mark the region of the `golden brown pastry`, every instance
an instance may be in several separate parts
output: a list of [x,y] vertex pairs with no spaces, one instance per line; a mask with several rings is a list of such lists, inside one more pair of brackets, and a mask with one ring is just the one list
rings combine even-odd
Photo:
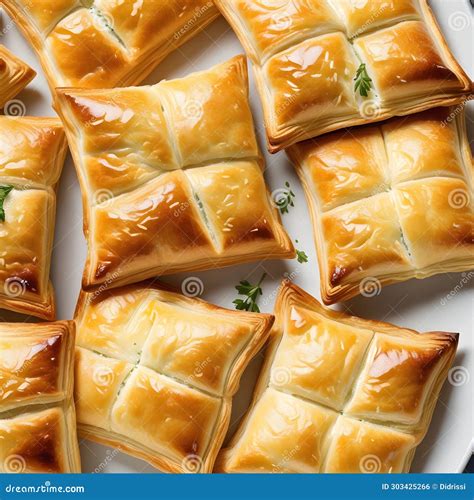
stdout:
[[53,91],[56,87],[69,86],[88,88],[107,88],[138,84],[171,52],[198,33],[218,16],[218,11],[210,0],[99,0],[91,1],[73,0],[3,0],[3,5],[36,50]]
[[21,473],[77,473],[81,471],[79,450],[76,432],[76,421],[73,397],[73,374],[75,329],[72,320],[53,323],[30,324],[22,323],[0,323],[0,472]]
[[78,333],[76,356],[76,400],[79,430],[82,435],[97,442],[116,447],[125,452],[147,461],[159,469],[171,472],[210,472],[229,425],[232,396],[237,390],[244,369],[266,340],[273,322],[273,316],[226,310],[170,291],[156,284],[144,282],[139,284],[93,294],[81,293],[76,313],[76,322]]
[[409,117],[393,119],[381,125],[336,132],[292,146],[288,151],[304,186],[313,222],[321,277],[321,294],[325,303],[329,304],[348,299],[360,293],[366,296],[373,296],[380,293],[381,286],[414,278],[425,278],[439,273],[467,271],[474,268],[474,197],[472,157],[466,132],[463,108],[436,108]]
[[298,287],[285,281],[280,290],[276,305],[276,322],[251,407],[227,449],[221,450],[215,469],[220,472],[261,473],[408,473],[416,448],[427,432],[438,396],[456,352],[459,335],[445,332],[419,333],[380,322],[364,320],[327,309]]
[[262,161],[257,143],[249,104],[247,71],[244,57],[238,56],[207,71],[196,73],[182,79],[162,82],[154,86],[108,90],[59,89],[56,106],[65,124],[83,194],[86,233],[89,251],[83,282],[83,288],[130,283],[163,274],[220,267],[265,258],[293,258],[294,250],[268,194],[262,173]]
[[60,177],[67,149],[66,138],[60,120],[51,118],[0,117],[0,247],[2,257],[0,261],[0,307],[50,320],[55,319],[55,305],[53,289],[49,279],[50,264],[54,234],[56,206],[55,189]]
[[0,45],[0,108],[4,107],[6,103],[16,96],[20,92],[25,88],[36,75],[36,72],[2,45]]
[[[407,115],[441,105],[448,105],[464,101],[472,93],[473,84],[451,54],[429,6],[426,0],[372,0],[295,0],[289,1],[259,0],[215,0],[216,5],[227,19],[241,41],[253,63],[264,111],[269,150],[275,152],[303,140],[345,127],[384,120],[393,116]],[[371,81],[368,91],[356,87],[358,71]]]

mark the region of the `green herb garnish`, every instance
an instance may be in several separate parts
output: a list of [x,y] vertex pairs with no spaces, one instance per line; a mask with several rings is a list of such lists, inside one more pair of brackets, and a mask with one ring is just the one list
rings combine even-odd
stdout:
[[[299,251],[301,250],[296,249],[297,259],[298,262],[302,264],[303,263],[307,263],[309,259],[307,255],[304,251]],[[296,240],[294,241],[298,244],[299,243],[298,240]]]
[[257,285],[252,285],[246,280],[242,281],[235,287],[239,295],[246,296],[246,299],[237,299],[233,301],[233,303],[237,310],[243,310],[253,312],[261,312],[256,302],[263,293],[261,285],[266,277],[266,273],[264,273],[259,281]]
[[0,186],[0,221],[4,222],[5,221],[5,217],[4,204],[6,198],[13,188],[13,186],[9,185],[3,185],[5,186]]
[[285,189],[280,193],[281,195],[275,202],[278,208],[282,214],[289,213],[289,207],[294,207],[294,201],[295,195],[290,186],[288,180],[285,184],[286,189]]
[[366,67],[366,66],[363,62],[359,67],[357,71],[356,76],[354,80],[355,82],[355,92],[359,91],[360,95],[364,97],[368,97],[368,93],[372,88],[372,80],[369,76]]

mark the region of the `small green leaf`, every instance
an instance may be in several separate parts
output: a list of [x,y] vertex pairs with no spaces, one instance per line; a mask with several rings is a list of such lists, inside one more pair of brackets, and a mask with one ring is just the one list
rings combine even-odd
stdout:
[[[307,263],[309,259],[307,255],[304,251],[296,250],[297,257],[297,261],[300,263]],[[295,243],[297,244],[300,242],[297,240],[295,240]]]
[[233,301],[233,303],[236,307],[237,310],[247,310],[247,307],[245,302],[241,299],[237,299]]
[[303,251],[296,250],[297,255],[297,259],[299,263],[307,263],[309,259],[306,253]]
[[355,89],[356,93],[358,91],[362,97],[368,97],[369,91],[373,88],[373,84],[372,79],[369,77],[366,66],[363,62],[357,70],[356,75],[354,79],[355,83]]
[[12,190],[14,186],[8,185],[2,185],[4,186],[0,186],[0,221],[4,222],[5,218],[4,203],[8,195]]
[[260,312],[257,302],[259,296],[263,295],[261,285],[266,277],[266,273],[264,273],[256,286],[251,284],[246,280],[240,281],[239,285],[235,287],[239,295],[245,296],[247,298],[243,299],[237,298],[232,302],[237,310],[243,310],[253,312]]

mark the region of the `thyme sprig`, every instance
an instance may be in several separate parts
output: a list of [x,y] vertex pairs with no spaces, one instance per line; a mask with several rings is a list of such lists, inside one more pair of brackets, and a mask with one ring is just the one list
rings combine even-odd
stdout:
[[358,91],[362,97],[368,97],[369,91],[373,88],[373,84],[372,80],[368,74],[366,64],[362,63],[357,70],[356,75],[354,79],[355,83],[355,91]]
[[266,277],[266,273],[264,273],[259,281],[257,285],[253,285],[247,280],[240,281],[239,285],[235,287],[239,295],[245,296],[245,299],[236,298],[233,302],[237,310],[243,310],[253,312],[261,312],[257,304],[258,299],[263,293],[261,286]]

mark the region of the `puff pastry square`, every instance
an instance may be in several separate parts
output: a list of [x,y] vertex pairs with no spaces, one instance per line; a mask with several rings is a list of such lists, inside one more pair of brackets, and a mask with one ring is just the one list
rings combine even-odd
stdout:
[[49,279],[49,275],[54,233],[56,206],[55,189],[60,177],[67,149],[67,144],[64,130],[59,119],[2,116],[0,120],[0,190],[3,200],[3,212],[0,217],[0,247],[2,257],[0,261],[0,307],[50,320],[55,319],[55,305],[53,289]]
[[[378,0],[297,0],[285,1],[263,0],[216,0],[215,2],[236,33],[253,63],[263,107],[269,148],[270,152],[276,152],[297,142],[346,127],[380,121],[395,116],[411,114],[441,105],[445,106],[461,102],[472,94],[473,84],[454,58],[448,47],[426,0],[394,0],[382,2]],[[358,69],[363,63],[371,81],[371,91],[365,96],[355,89],[355,80]]]
[[244,56],[238,56],[207,71],[196,73],[182,79],[162,82],[154,86],[108,90],[58,89],[56,106],[64,122],[82,187],[89,253],[83,280],[83,288],[97,287],[106,282],[110,285],[126,284],[161,275],[183,271],[209,269],[265,258],[294,258],[294,248],[269,197],[262,172],[262,160],[258,147],[248,100],[248,76]]
[[81,294],[76,312],[78,335],[76,354],[76,401],[79,431],[86,437],[103,444],[114,446],[167,472],[211,472],[229,425],[232,397],[237,390],[242,373],[249,362],[265,343],[274,319],[271,315],[244,313],[222,309],[199,300],[182,296],[150,281],[100,293]]
[[3,0],[3,5],[36,50],[52,90],[57,87],[68,86],[87,88],[108,88],[138,84],[170,53],[198,33],[218,16],[218,11],[211,0],[109,0]]
[[216,463],[216,471],[234,473],[400,473],[409,471],[416,448],[427,432],[438,396],[456,352],[459,334],[436,332],[422,334],[388,324],[356,318],[325,308],[315,299],[293,284],[283,282],[276,303],[276,320],[252,404],[228,448],[221,451]]
[[36,75],[36,72],[2,45],[0,45],[0,108],[4,107],[6,103],[14,97],[25,88]]
[[22,323],[0,323],[0,472],[33,473],[77,473],[81,471],[79,451],[76,432],[76,421],[73,397],[74,340],[75,334],[74,324],[71,320],[52,323],[30,324]]
[[415,278],[422,279],[439,273],[468,271],[474,267],[474,197],[472,156],[466,132],[463,108],[452,108],[435,108],[409,117],[392,119],[380,126],[350,129],[336,132],[292,146],[288,151],[304,186],[313,222],[321,279],[321,293],[324,303],[329,304],[348,299],[360,293],[368,297],[379,293],[383,285]]

